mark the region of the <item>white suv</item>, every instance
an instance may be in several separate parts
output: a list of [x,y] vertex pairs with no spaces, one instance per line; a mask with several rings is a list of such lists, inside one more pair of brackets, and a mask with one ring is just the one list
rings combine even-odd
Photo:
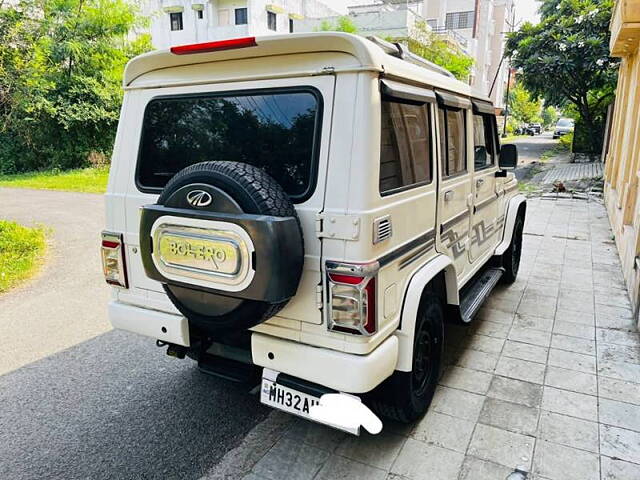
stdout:
[[408,423],[424,414],[433,395],[441,365],[444,321],[469,322],[498,281],[514,282],[518,271],[526,205],[513,174],[505,171],[518,163],[514,145],[499,146],[493,105],[442,69],[403,51],[401,45],[339,33],[314,33],[239,39],[184,46],[139,56],[128,64],[124,80],[125,95],[111,169],[107,198],[107,231],[103,232],[102,252],[106,281],[114,286],[108,314],[114,327],[153,337],[171,356],[195,358],[203,371],[239,380],[262,379],[262,402],[305,417],[324,392],[342,392],[358,396],[375,411]]

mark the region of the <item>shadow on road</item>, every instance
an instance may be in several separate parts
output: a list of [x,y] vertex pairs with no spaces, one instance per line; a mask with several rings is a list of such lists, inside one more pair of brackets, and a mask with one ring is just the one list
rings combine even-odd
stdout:
[[0,377],[0,479],[64,478],[105,478],[174,478],[195,479],[204,474],[227,451],[235,446],[254,425],[266,417],[269,410],[259,404],[257,396],[249,395],[247,386],[235,384],[204,375],[198,371],[193,361],[170,359],[148,339],[113,331]]

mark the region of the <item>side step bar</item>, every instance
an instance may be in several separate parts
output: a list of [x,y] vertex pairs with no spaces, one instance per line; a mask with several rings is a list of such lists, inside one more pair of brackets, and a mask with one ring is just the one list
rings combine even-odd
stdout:
[[460,309],[463,323],[467,323],[471,321],[486,299],[498,282],[504,273],[504,268],[489,268],[482,272],[468,288],[466,288],[460,303]]

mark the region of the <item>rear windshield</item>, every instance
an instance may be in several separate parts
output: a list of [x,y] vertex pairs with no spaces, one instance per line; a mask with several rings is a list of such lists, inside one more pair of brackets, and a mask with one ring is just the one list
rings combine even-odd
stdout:
[[321,106],[319,92],[309,89],[299,90],[264,91],[156,98],[148,104],[144,116],[137,174],[138,187],[144,191],[160,190],[180,170],[193,164],[206,161],[234,161],[246,163],[262,168],[276,180],[293,200],[302,201],[312,194],[315,183],[318,139],[320,126]]
[[557,126],[562,127],[566,127],[573,126],[573,121],[569,119],[561,119],[557,122]]

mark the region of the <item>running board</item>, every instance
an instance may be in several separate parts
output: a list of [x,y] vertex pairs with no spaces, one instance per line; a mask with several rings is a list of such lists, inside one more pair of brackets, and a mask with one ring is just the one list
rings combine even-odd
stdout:
[[501,278],[505,270],[502,268],[489,268],[480,274],[474,282],[464,293],[460,303],[460,310],[463,322],[467,323],[471,321],[486,299]]

